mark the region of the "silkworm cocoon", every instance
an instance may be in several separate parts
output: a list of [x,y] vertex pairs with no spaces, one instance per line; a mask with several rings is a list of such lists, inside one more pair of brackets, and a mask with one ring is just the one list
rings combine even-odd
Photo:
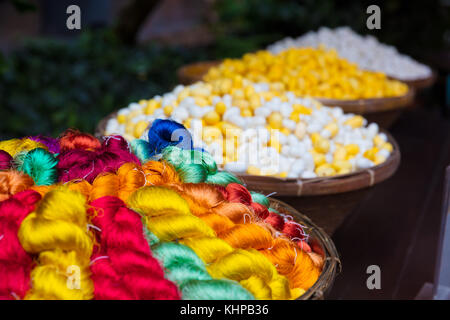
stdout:
[[374,163],[370,160],[364,157],[358,157],[360,158],[356,159],[356,167],[359,169],[367,169],[375,165],[374,164]]
[[372,138],[376,135],[377,135],[379,130],[379,126],[375,123],[371,123],[367,128],[368,133],[370,138]]
[[[214,113],[215,115],[214,107],[210,106],[205,106],[207,107],[203,107],[199,108],[199,112],[200,116],[197,118],[204,118],[207,114]],[[217,121],[218,123],[220,120],[220,118],[218,118]]]
[[243,130],[239,138],[239,141],[242,143],[249,141],[251,141],[256,138],[257,138],[258,133],[257,130],[253,129],[245,129],[247,130]]
[[261,175],[268,175],[266,176],[274,175],[278,174],[280,172],[279,167],[275,165],[270,165],[272,166],[265,166],[260,169]]
[[130,113],[130,109],[126,108],[121,108],[123,109],[118,110],[118,115],[126,115]]
[[382,132],[378,134],[381,139],[385,142],[386,142],[388,141],[387,136],[385,133]]
[[316,178],[317,176],[317,174],[315,172],[311,171],[305,171],[301,173],[301,178],[305,179]]
[[288,172],[288,173],[286,177],[289,178],[298,178],[298,176],[295,172],[289,171]]
[[244,128],[246,125],[246,119],[240,116],[235,116],[228,120],[228,121],[237,126],[241,128]]
[[128,106],[128,108],[130,111],[141,110],[142,108],[142,106],[138,103],[130,103]]
[[256,128],[258,127],[258,123],[256,122],[254,117],[248,117],[246,121],[247,127],[250,128]]
[[366,150],[372,148],[374,145],[373,141],[369,140],[365,140],[361,139],[359,141],[364,145]]
[[218,142],[214,142],[216,141],[213,142],[206,146],[206,148],[208,151],[213,157],[217,165],[222,165],[223,163],[223,144]]
[[312,147],[312,142],[310,138],[311,137],[304,137],[302,140],[303,143],[306,149],[306,150],[310,150]]
[[321,177],[323,177],[332,176],[336,174],[336,171],[330,164],[326,163],[321,165],[316,169],[316,174]]
[[289,144],[291,146],[296,146],[299,142],[295,135],[291,134],[287,137],[287,144]]
[[284,116],[282,117],[288,118],[292,112],[293,108],[292,107],[289,103],[282,103],[280,107],[280,113]]
[[184,121],[189,117],[189,113],[187,109],[183,107],[178,107],[173,111],[172,116],[175,119],[180,119],[178,120],[182,122]]
[[301,122],[300,122],[298,123],[297,124],[294,133],[296,137],[300,140],[302,140],[304,137],[306,133],[306,127],[305,123]]
[[336,118],[340,118],[344,113],[342,109],[343,108],[336,107],[334,108],[332,108],[331,111],[332,116]]
[[331,136],[331,132],[327,129],[323,129],[320,133],[321,136],[327,139],[329,139]]
[[174,88],[173,92],[175,96],[179,96],[177,95],[185,88],[184,85],[178,85]]
[[192,119],[190,122],[190,128],[193,133],[193,138],[197,138],[198,136],[201,140],[202,133],[202,131],[203,125],[202,120],[198,119]]
[[334,141],[330,141],[330,145],[329,150],[328,152],[332,154],[334,153],[336,149],[336,145]]
[[[269,167],[276,160],[271,157],[267,156],[262,156],[257,159],[258,168],[259,167],[261,169],[265,167]],[[278,158],[279,160],[278,156],[276,161],[279,161]],[[252,163],[251,161],[250,163]]]
[[263,117],[265,118],[269,116],[271,112],[270,108],[264,106],[255,110],[254,113],[257,116]]
[[175,103],[176,97],[173,95],[166,95],[168,96],[164,96],[162,100],[161,104],[163,107],[169,105],[173,105],[174,101]]
[[278,151],[274,148],[272,147],[268,147],[267,149],[266,147],[267,157],[270,158],[277,158],[279,155]]
[[284,119],[282,123],[284,127],[288,129],[293,131],[294,130],[295,130],[297,123],[295,121],[288,119]]
[[141,114],[137,116],[132,119],[131,118],[131,123],[134,123],[135,124],[141,121],[145,121],[147,117],[146,115],[142,114]]
[[280,132],[278,136],[278,140],[281,145],[283,145],[287,143],[287,137],[284,133]]
[[292,102],[296,99],[296,95],[292,92],[287,92],[286,95],[290,102]]
[[116,118],[115,120],[113,117],[106,125],[106,130],[108,133],[112,133],[117,132],[118,129],[119,131],[120,125]]
[[313,153],[314,166],[315,165],[317,167],[327,162],[327,161],[324,154],[318,153]]
[[221,97],[217,96],[213,96],[212,100],[212,104],[215,105],[222,100]]
[[262,126],[266,124],[266,120],[265,117],[260,116],[256,116],[252,118],[254,119],[253,120],[257,126]]
[[318,122],[314,122],[307,125],[306,130],[307,132],[311,134],[311,133],[320,132],[322,128],[322,127]]
[[239,116],[240,112],[240,109],[236,107],[231,107],[227,109],[223,115],[223,120],[231,122],[230,120],[237,116]]
[[385,149],[382,149],[376,154],[382,157],[387,158],[389,157],[390,153],[389,151]]
[[247,143],[242,143],[237,146],[237,153],[240,159],[247,159],[249,155],[249,144]]
[[278,109],[278,107],[281,103],[281,101],[279,97],[274,97],[270,102],[272,103],[274,110],[272,111],[275,111],[275,108]]
[[163,109],[156,109],[153,114],[156,118],[162,118],[164,117],[165,119],[165,115]]
[[246,163],[242,162],[229,162],[224,165],[224,169],[227,171],[239,173],[244,173],[246,172],[248,167]]
[[280,171],[284,171],[288,172],[289,171],[291,166],[293,162],[287,157],[281,155],[279,158],[279,169]]
[[304,171],[305,171],[306,165],[304,160],[302,159],[296,159],[291,166],[290,171],[290,172],[294,173],[298,176],[299,175]]
[[291,154],[291,147],[288,145],[283,145],[281,149],[281,154],[285,156],[287,156]]
[[192,97],[188,97],[186,98],[179,104],[185,106],[189,108],[191,106],[195,105],[195,99]]

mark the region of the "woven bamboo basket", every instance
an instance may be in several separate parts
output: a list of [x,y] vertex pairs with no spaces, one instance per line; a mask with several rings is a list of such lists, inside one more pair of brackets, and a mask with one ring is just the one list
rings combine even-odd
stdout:
[[[256,191],[266,194],[275,192],[277,198],[281,198],[309,217],[318,224],[329,234],[333,234],[335,230],[339,227],[356,206],[359,203],[364,199],[370,187],[387,179],[394,174],[400,163],[400,152],[398,144],[395,140],[389,133],[385,132],[389,141],[394,147],[393,151],[388,159],[383,163],[369,169],[353,172],[349,174],[309,179],[293,179],[251,175],[243,174],[238,175],[249,190]],[[107,121],[111,118],[115,117],[116,113],[112,113],[100,121],[95,132],[96,137],[100,137],[104,135]]]
[[310,237],[309,242],[312,247],[319,249],[314,251],[324,257],[324,265],[321,274],[315,284],[302,295],[298,300],[320,300],[326,298],[333,285],[336,274],[341,271],[341,264],[338,253],[330,237],[319,227],[308,218],[284,202],[270,198],[270,207],[275,209],[282,213],[291,215],[295,220],[297,222],[304,226]]
[[[364,115],[368,121],[378,123],[381,127],[388,128],[397,120],[406,107],[410,106],[414,100],[415,94],[414,86],[423,83],[421,82],[410,82],[414,85],[409,86],[409,90],[404,96],[396,97],[352,100],[330,99],[318,98],[317,100],[327,106],[339,106],[347,113],[354,113]],[[222,61],[205,61],[186,65],[180,68],[177,73],[180,84],[188,85],[200,81],[210,68],[218,65]]]
[[[182,84],[187,85],[197,82],[202,80],[203,76],[207,73],[209,69],[220,64],[221,61],[217,60],[215,61],[208,61],[192,63],[181,67],[177,70],[178,79]],[[422,90],[431,87],[436,82],[437,78],[437,73],[433,70],[430,77],[413,80],[405,80],[399,79],[395,77],[391,77],[392,79],[400,81],[408,85],[408,86],[416,91]]]

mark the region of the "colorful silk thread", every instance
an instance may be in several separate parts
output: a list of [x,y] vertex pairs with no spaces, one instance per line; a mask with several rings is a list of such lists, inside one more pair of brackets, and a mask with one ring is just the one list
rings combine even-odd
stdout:
[[135,212],[127,208],[121,200],[115,197],[105,196],[96,200],[91,203],[93,215],[92,223],[97,227],[96,231],[99,250],[93,255],[91,264],[92,278],[95,288],[94,299],[122,299],[157,300],[161,299],[170,300],[180,298],[177,288],[174,284],[164,278],[163,271],[155,258],[151,256],[150,249],[144,235],[140,216]]
[[23,248],[27,252],[38,256],[38,263],[31,272],[31,287],[24,299],[60,299],[79,300],[92,299],[94,295],[94,288],[89,268],[93,245],[93,236],[88,226],[85,197],[80,192],[72,191],[65,187],[60,187],[50,191],[44,196],[36,210],[28,215],[23,221],[18,232],[18,237]]
[[17,235],[18,230],[23,220],[30,212],[34,210],[36,203],[42,198],[36,191],[28,190],[19,193],[4,201],[0,202],[0,300],[8,299],[23,299],[30,287],[30,275],[33,261],[31,256],[22,248]]
[[[178,241],[199,239],[204,238],[210,240],[216,239],[215,231],[200,219],[191,214],[189,207],[186,201],[174,191],[163,187],[144,187],[133,193],[129,198],[127,203],[133,209],[146,217],[146,226],[162,241]],[[207,269],[219,276],[238,281],[258,299],[289,299],[291,295],[287,279],[279,275],[274,267],[262,254],[255,250],[247,250],[247,253],[243,253],[239,250],[233,250],[225,255],[220,251],[211,248],[216,254],[213,261]],[[238,276],[239,267],[229,272],[226,266],[230,261],[234,263],[233,267],[242,266],[241,275]]]

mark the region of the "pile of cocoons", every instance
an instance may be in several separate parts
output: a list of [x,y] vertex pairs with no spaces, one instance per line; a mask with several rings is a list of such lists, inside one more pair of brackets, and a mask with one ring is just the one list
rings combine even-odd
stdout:
[[[301,225],[281,207],[273,207],[266,196],[248,191],[233,174],[220,171],[207,152],[192,149],[188,142],[185,149],[171,144],[169,139],[174,132],[186,129],[171,120],[156,119],[149,131],[147,141],[139,146],[148,146],[135,154],[135,145],[128,143],[121,135],[111,135],[98,139],[89,134],[73,130],[66,131],[57,138],[39,136],[0,141],[0,299],[51,300],[55,299],[80,300],[132,300],[164,299],[209,300],[298,299],[319,280],[326,256],[321,244],[310,239],[308,227]],[[151,152],[155,157],[145,160],[142,156],[143,151]],[[196,153],[198,162],[182,156]]]
[[106,134],[121,134],[130,142],[138,138],[146,139],[149,125],[159,118],[173,120],[184,125],[189,131],[192,137],[194,147],[208,151],[221,168],[234,173],[246,173],[251,175],[274,176],[282,178],[307,178],[326,177],[350,173],[363,169],[367,169],[385,162],[393,151],[393,146],[375,122],[369,124],[361,115],[345,114],[340,107],[326,107],[314,99],[297,97],[293,92],[285,91],[271,84],[255,83],[238,76],[232,79],[226,78],[207,82],[199,82],[189,86],[178,85],[173,91],[149,100],[142,100],[118,111],[117,115],[109,120],[106,126]]
[[412,58],[406,55],[399,53],[395,47],[381,43],[374,37],[369,35],[365,36],[361,36],[348,27],[340,27],[333,30],[322,26],[317,32],[311,31],[297,38],[286,38],[276,42],[266,49],[275,54],[294,48],[310,47],[317,48],[321,46],[336,50],[340,57],[344,58],[351,62],[356,63],[361,69],[382,72],[391,77],[405,81],[423,79],[432,76],[432,70],[427,66],[416,61]]
[[360,70],[357,65],[339,57],[335,49],[317,48],[291,48],[276,54],[266,50],[262,50],[255,53],[248,53],[239,59],[226,59],[218,66],[210,68],[203,79],[208,82],[226,78],[233,80],[242,77],[256,83],[268,83],[277,90],[292,91],[295,95],[303,97],[307,96],[315,98],[349,100],[405,96],[409,90],[407,85],[397,80],[390,80],[384,73]]

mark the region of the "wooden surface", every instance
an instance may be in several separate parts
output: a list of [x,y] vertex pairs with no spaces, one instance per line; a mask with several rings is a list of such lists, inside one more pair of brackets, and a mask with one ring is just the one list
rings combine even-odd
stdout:
[[[249,190],[264,193],[270,193],[275,192],[280,196],[299,196],[324,195],[337,194],[361,189],[370,187],[387,179],[393,175],[398,167],[401,160],[401,152],[397,143],[390,133],[382,129],[387,136],[388,140],[393,146],[393,151],[385,162],[371,168],[357,171],[347,174],[328,177],[320,177],[309,179],[278,178],[278,177],[259,176],[244,174],[237,174]],[[95,136],[99,138],[105,135],[107,122],[112,118],[116,116],[117,112],[113,112],[101,120],[98,124],[95,131]]]
[[[336,279],[335,284],[329,298],[336,299],[413,299],[417,294],[424,283],[433,281],[435,270],[440,225],[444,171],[446,165],[450,164],[450,120],[443,117],[440,109],[423,104],[418,108],[404,113],[391,130],[392,135],[396,138],[402,152],[402,163],[394,176],[370,189],[364,199],[351,213],[332,237],[341,257],[343,271]],[[368,266],[374,264],[381,267],[381,290],[368,290],[366,286],[367,275],[366,270]],[[298,200],[282,199],[295,207]]]

